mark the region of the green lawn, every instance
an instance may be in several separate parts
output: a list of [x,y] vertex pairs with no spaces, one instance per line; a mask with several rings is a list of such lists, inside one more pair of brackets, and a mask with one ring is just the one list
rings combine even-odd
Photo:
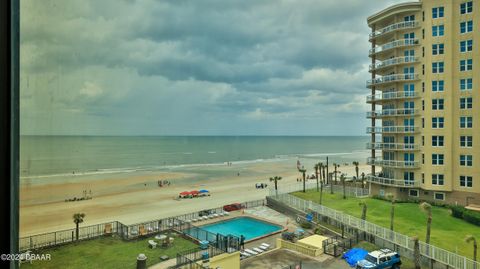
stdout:
[[106,237],[47,249],[35,253],[47,253],[51,254],[51,261],[34,261],[33,264],[23,263],[20,268],[110,268],[114,269],[127,268],[136,268],[136,258],[140,253],[144,253],[147,257],[147,265],[150,266],[160,262],[159,256],[166,255],[173,259],[178,252],[196,247],[195,243],[174,235],[175,239],[172,246],[164,249],[158,246],[154,249],[148,248],[148,242],[151,238],[127,242],[115,237]]
[[[468,244],[464,242],[465,236],[471,234],[480,240],[480,227],[474,225],[453,217],[450,214],[450,210],[442,207],[432,207],[432,219],[431,242],[434,245],[452,252],[472,258],[473,256],[473,244]],[[335,194],[331,195],[328,191],[323,193],[323,204],[328,207],[341,211],[353,216],[360,218],[361,214],[361,208],[358,204],[361,200],[367,203],[367,221],[372,222],[378,225],[389,228],[390,226],[390,211],[391,205],[389,202],[371,198],[352,198],[342,199],[342,194]],[[418,204],[414,203],[397,203],[395,209],[395,217],[394,230],[403,234],[410,236],[418,235],[421,241],[425,241],[426,231],[426,214],[421,211]],[[314,190],[310,190],[305,193],[299,192],[293,193],[293,195],[307,200],[311,200],[318,203],[319,197],[319,193]]]

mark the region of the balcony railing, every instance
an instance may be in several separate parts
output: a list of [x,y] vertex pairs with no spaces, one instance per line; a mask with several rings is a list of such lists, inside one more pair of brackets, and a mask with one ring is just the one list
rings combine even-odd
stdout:
[[402,64],[407,64],[414,63],[419,61],[419,57],[411,56],[406,56],[402,57],[399,57],[393,58],[378,62],[369,66],[369,71],[377,70],[391,66]]
[[411,38],[407,39],[401,39],[390,42],[380,46],[375,47],[369,50],[369,54],[371,57],[371,55],[386,51],[392,49],[400,47],[411,46],[419,45],[419,40],[416,38]]
[[375,158],[369,157],[367,160],[367,164],[370,165],[376,165],[385,167],[402,168],[419,168],[421,164],[417,161],[410,161],[390,160],[384,160],[379,158]]
[[367,149],[385,150],[404,151],[408,151],[419,150],[420,148],[419,144],[399,143],[384,143],[380,142],[374,143],[369,142],[371,143],[367,143]]
[[367,87],[371,87],[371,86],[384,84],[389,83],[393,83],[403,81],[419,80],[419,74],[411,73],[407,73],[405,74],[395,74],[383,76],[374,79],[368,80],[367,81]]
[[385,109],[378,111],[368,111],[367,114],[367,118],[375,118],[385,117],[406,116],[414,116],[419,114],[419,109],[414,109],[406,108],[404,109]]
[[417,21],[402,21],[404,22],[400,22],[389,25],[376,31],[370,33],[369,36],[370,40],[371,40],[382,35],[393,32],[399,30],[416,28],[420,26],[420,23]]
[[420,96],[418,92],[409,92],[401,91],[399,92],[386,92],[367,96],[367,102],[370,103],[380,101],[403,99],[417,98]]
[[395,179],[387,178],[379,176],[379,174],[375,175],[373,175],[369,174],[368,176],[367,174],[367,181],[370,182],[379,184],[383,185],[401,187],[419,187],[419,182],[414,180],[409,180]]
[[408,126],[384,126],[380,127],[367,127],[367,133],[418,133],[420,129],[418,128],[420,127]]

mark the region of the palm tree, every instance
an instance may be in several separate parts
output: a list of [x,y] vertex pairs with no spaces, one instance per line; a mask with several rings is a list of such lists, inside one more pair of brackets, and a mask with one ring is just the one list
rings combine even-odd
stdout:
[[366,220],[367,208],[367,204],[365,202],[361,202],[360,201],[359,206],[362,206],[362,212],[361,219],[365,221]]
[[275,187],[276,196],[278,196],[278,193],[277,182],[282,179],[282,177],[276,176],[272,177],[271,176],[269,180],[272,181],[274,181]]
[[420,209],[423,211],[427,214],[427,224],[426,239],[425,243],[429,244],[430,240],[431,227],[432,219],[432,208],[430,204],[426,202],[424,202],[420,204]]
[[76,238],[77,242],[79,238],[79,224],[83,222],[83,218],[84,219],[86,215],[83,213],[75,213],[73,216],[73,222],[75,223],[76,227]]
[[318,163],[314,165],[315,172],[316,176],[317,192],[319,191],[319,175],[320,163]]
[[396,202],[395,197],[392,193],[387,193],[386,195],[387,199],[391,201],[390,221],[390,230],[394,231],[394,218],[395,202]]
[[340,178],[342,183],[343,189],[343,199],[346,199],[346,190],[345,181],[346,177],[345,174],[341,174]]
[[320,182],[320,191],[319,204],[322,204],[323,192],[323,184],[324,186],[323,182]]
[[305,189],[305,176],[306,170],[302,165],[302,168],[300,168],[297,170],[303,174],[303,190],[304,194],[306,192]]
[[354,161],[353,164],[355,167],[356,177],[355,186],[356,188],[356,182],[359,178],[359,163],[358,161]]
[[414,261],[415,269],[419,269],[421,268],[420,263],[420,253],[419,240],[417,236],[415,236],[411,239],[414,241]]
[[341,166],[340,165],[335,163],[333,164],[334,166],[334,172],[335,184],[337,184],[337,168]]
[[477,261],[477,243],[476,238],[472,235],[468,235],[467,237],[466,235],[465,242],[468,243],[473,242],[473,246],[474,250],[473,259],[475,261]]
[[328,183],[327,181],[325,172],[326,166],[322,164],[322,174],[323,182],[324,184]]
[[365,174],[363,171],[361,175],[362,181],[362,189],[366,188],[365,187]]

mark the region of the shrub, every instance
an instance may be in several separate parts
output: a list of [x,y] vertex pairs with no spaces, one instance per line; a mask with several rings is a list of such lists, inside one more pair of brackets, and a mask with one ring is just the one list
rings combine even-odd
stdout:
[[453,206],[450,206],[452,216],[456,218],[463,218],[463,215],[465,211],[464,207],[455,205],[451,205]]
[[463,213],[463,219],[468,222],[478,226],[480,226],[480,213],[478,212],[473,211],[469,210],[465,210]]
[[312,227],[312,223],[308,222],[304,222],[300,223],[300,226],[305,229],[311,229]]

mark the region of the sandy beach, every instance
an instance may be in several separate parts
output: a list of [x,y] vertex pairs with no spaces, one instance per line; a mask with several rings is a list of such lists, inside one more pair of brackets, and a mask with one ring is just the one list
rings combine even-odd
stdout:
[[[47,179],[31,180],[22,182],[20,196],[20,233],[22,237],[30,235],[73,228],[72,215],[79,212],[87,214],[83,225],[88,225],[116,220],[128,224],[165,217],[173,216],[205,209],[218,207],[230,203],[261,199],[268,194],[268,189],[255,189],[255,183],[266,183],[272,188],[274,183],[267,180],[273,176],[280,176],[279,189],[284,185],[296,183],[297,178],[301,178],[301,174],[297,170],[295,164],[296,160],[280,161],[234,164],[230,166],[226,165],[217,165],[197,167],[189,167],[158,171],[144,171],[103,175],[71,176],[62,180],[57,179],[52,182]],[[211,192],[211,196],[191,199],[175,199],[180,192],[206,188]],[[84,189],[88,195],[91,191],[93,198],[89,200],[69,202],[65,202],[65,198],[82,197]],[[355,167],[350,164],[346,166],[341,166],[340,170],[350,176],[355,175]],[[313,160],[306,160],[305,165],[309,173],[313,173]],[[171,182],[170,186],[158,187],[158,180],[167,180]],[[368,172],[369,166],[361,164],[359,172]]]

